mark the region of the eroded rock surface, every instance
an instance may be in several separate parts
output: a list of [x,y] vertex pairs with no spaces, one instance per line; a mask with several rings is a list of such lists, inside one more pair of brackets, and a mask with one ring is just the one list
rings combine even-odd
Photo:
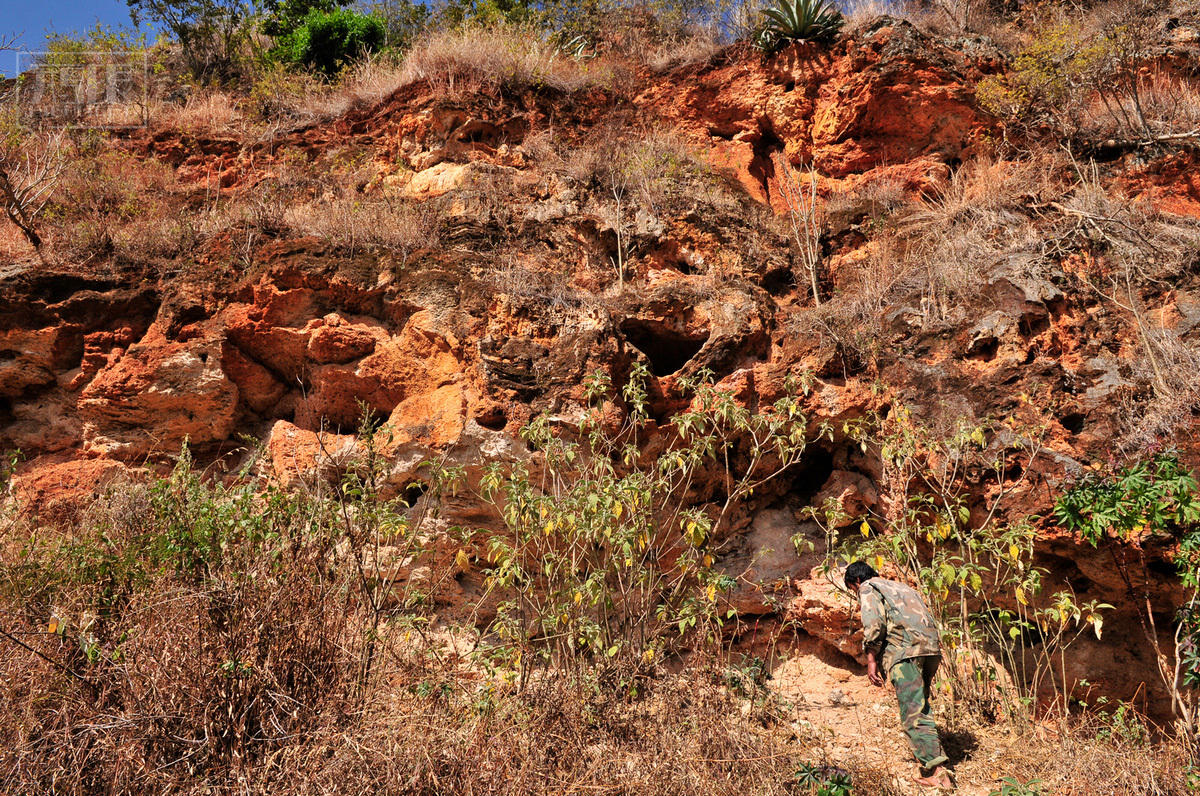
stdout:
[[[535,413],[551,412],[565,428],[582,412],[584,376],[601,368],[620,384],[635,361],[647,365],[652,415],[662,420],[687,404],[678,382],[704,370],[747,406],[775,401],[790,374],[813,377],[805,404],[814,429],[829,424],[803,463],[733,512],[718,565],[742,580],[730,603],[746,616],[784,618],[844,656],[859,653],[853,606],[815,569],[825,535],[803,510],[831,501],[855,521],[891,512],[881,461],[850,438],[847,423],[904,404],[930,424],[1011,416],[1035,405],[1049,420],[1032,475],[1005,499],[1007,517],[1044,516],[1057,490],[1089,462],[1108,456],[1126,402],[1147,394],[1136,331],[1119,313],[1068,277],[1069,258],[1025,258],[1037,240],[1020,241],[976,284],[971,306],[956,313],[934,307],[929,294],[900,285],[861,347],[875,352],[869,362],[853,354],[813,304],[785,226],[769,222],[770,212],[786,210],[781,168],[816,168],[822,192],[886,182],[908,199],[939,193],[993,125],[972,100],[974,81],[999,67],[995,53],[976,41],[950,46],[886,19],[829,49],[797,44],[770,61],[743,51],[653,77],[636,97],[618,101],[601,88],[566,97],[547,92],[499,98],[440,98],[416,82],[375,105],[289,133],[269,146],[208,139],[187,147],[163,130],[133,134],[121,144],[141,158],[170,164],[182,185],[217,185],[231,197],[253,195],[290,148],[308,155],[357,146],[371,151],[361,194],[442,209],[440,247],[384,256],[287,235],[263,240],[246,270],[217,278],[195,263],[176,271],[132,268],[97,279],[70,267],[16,266],[0,279],[0,448],[23,449],[18,491],[32,511],[93,490],[133,465],[165,463],[185,442],[208,462],[242,455],[245,434],[266,446],[262,466],[280,484],[301,489],[338,477],[363,447],[356,432],[365,412],[386,423],[387,488],[396,495],[423,481],[422,462],[438,456],[477,479],[484,462],[528,457],[517,432]],[[536,135],[565,125],[581,141],[633,123],[672,130],[696,148],[725,192],[705,205],[691,193],[615,218],[594,181],[536,156]],[[1037,559],[1084,600],[1118,601],[1125,588],[1104,556],[1042,523]],[[825,299],[856,289],[850,274],[875,246],[860,233],[870,202],[855,200],[831,209]],[[1164,213],[1195,214],[1194,159],[1188,154],[1122,177],[1128,192],[1159,201]],[[1124,607],[1108,626],[1121,662],[1086,675],[1117,697],[1129,697],[1149,670],[1132,609]],[[1200,285],[1194,276],[1144,297],[1188,345],[1200,337]],[[452,499],[448,519],[484,525],[496,519],[467,493]],[[1166,574],[1151,584],[1155,609],[1169,615],[1179,597]],[[1192,464],[1200,451],[1193,421],[1180,443]],[[719,498],[720,482],[695,484],[695,501]],[[994,486],[978,478],[971,508],[978,513]],[[1126,664],[1141,674],[1120,680]]]

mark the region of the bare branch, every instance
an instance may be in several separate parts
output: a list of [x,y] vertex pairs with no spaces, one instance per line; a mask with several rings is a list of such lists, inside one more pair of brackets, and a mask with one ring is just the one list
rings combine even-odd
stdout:
[[48,202],[65,168],[65,160],[62,154],[64,135],[60,132],[49,137],[43,144],[17,149],[0,150],[0,205],[11,222],[15,224],[44,261],[43,241],[36,227],[36,219]]

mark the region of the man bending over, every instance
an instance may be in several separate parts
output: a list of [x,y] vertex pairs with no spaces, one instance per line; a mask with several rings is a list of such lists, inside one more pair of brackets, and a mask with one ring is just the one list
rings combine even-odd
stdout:
[[864,647],[867,657],[867,676],[872,684],[883,687],[885,674],[895,686],[901,718],[910,745],[923,770],[915,783],[925,787],[952,788],[953,784],[944,764],[948,761],[940,742],[929,702],[931,685],[940,662],[941,653],[937,625],[919,594],[907,585],[880,577],[876,571],[864,562],[854,562],[846,568],[844,579],[847,588],[858,593],[864,630]]

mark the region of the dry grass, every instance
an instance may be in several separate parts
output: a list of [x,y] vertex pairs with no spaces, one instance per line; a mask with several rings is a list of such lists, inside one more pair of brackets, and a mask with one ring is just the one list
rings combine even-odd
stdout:
[[404,263],[416,252],[423,249],[435,249],[439,244],[443,215],[442,203],[435,200],[421,202],[380,195],[366,197],[343,194],[310,202],[291,204],[285,210],[283,220],[293,233],[321,237],[351,255],[364,250],[374,250],[396,254]]
[[906,14],[903,6],[889,0],[846,0],[838,5],[845,19],[844,29],[851,33],[863,29],[881,16],[889,16],[901,18],[905,18]]
[[[0,641],[0,769],[7,793],[345,794],[369,792],[408,793],[550,794],[576,789],[586,792],[657,794],[786,794],[796,759],[814,753],[814,739],[796,736],[770,704],[749,705],[725,690],[707,668],[661,677],[639,695],[546,674],[521,691],[464,657],[449,640],[475,631],[433,626],[439,593],[399,579],[380,623],[372,623],[376,574],[364,575],[352,564],[376,543],[367,503],[347,511],[336,496],[251,494],[207,487],[178,470],[168,483],[118,485],[86,511],[80,524],[48,532],[23,525],[5,494],[0,594],[6,638]],[[435,546],[412,548],[422,561],[444,570]]]
[[1055,154],[1042,154],[1023,161],[980,159],[964,165],[934,197],[922,201],[909,212],[898,215],[894,227],[885,228],[871,257],[869,283],[886,291],[869,297],[880,306],[893,303],[903,295],[916,294],[926,322],[938,322],[970,312],[980,292],[1000,270],[1023,270],[1030,273],[1042,258],[1041,234],[1027,212],[1030,202],[1045,202],[1061,196],[1066,187],[1063,161]]
[[1128,450],[1143,450],[1163,444],[1178,444],[1177,435],[1194,426],[1195,413],[1200,410],[1200,389],[1194,376],[1200,366],[1200,353],[1194,343],[1186,342],[1169,323],[1162,304],[1174,286],[1200,263],[1200,223],[1193,219],[1160,213],[1149,207],[1107,194],[1094,167],[1077,166],[1078,183],[1072,195],[1060,205],[1066,220],[1059,233],[1061,238],[1092,254],[1073,274],[1094,296],[1129,320],[1135,346],[1140,350],[1136,379],[1149,388],[1148,400],[1135,400],[1129,409],[1127,433],[1118,445]]
[[611,70],[600,62],[577,59],[566,55],[542,33],[530,29],[508,26],[436,31],[418,42],[408,54],[397,77],[398,86],[424,80],[437,92],[454,96],[502,88],[514,92],[535,89],[569,92],[611,81]]
[[708,65],[724,52],[727,46],[709,32],[697,32],[680,41],[670,41],[662,45],[646,58],[646,67],[657,73],[665,73],[675,69]]
[[205,90],[189,96],[182,106],[165,106],[155,117],[156,123],[190,134],[227,135],[245,131],[247,123],[245,114],[236,99],[228,93],[220,90]]

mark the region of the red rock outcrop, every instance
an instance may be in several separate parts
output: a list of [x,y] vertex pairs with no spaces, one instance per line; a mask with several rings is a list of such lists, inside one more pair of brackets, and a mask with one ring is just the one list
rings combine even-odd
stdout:
[[[856,653],[853,613],[813,571],[817,559],[796,553],[792,537],[823,544],[823,534],[801,511],[830,499],[851,516],[890,512],[880,457],[853,444],[844,424],[904,403],[933,425],[1038,412],[1048,430],[1031,478],[1004,505],[1012,517],[1045,513],[1054,491],[1090,460],[1109,455],[1123,403],[1147,392],[1133,367],[1140,344],[1127,320],[1070,279],[1068,257],[991,263],[964,312],[953,316],[933,312],[922,289],[898,283],[869,331],[872,361],[854,357],[830,318],[814,311],[787,234],[753,218],[783,208],[779,167],[817,169],[821,193],[887,180],[908,198],[940,190],[993,123],[973,105],[973,82],[998,64],[983,46],[951,47],[887,19],[829,48],[796,44],[772,59],[734,49],[712,63],[650,76],[638,96],[621,101],[599,88],[569,96],[529,90],[520,96],[439,98],[417,82],[376,104],[287,134],[268,144],[209,140],[188,147],[159,131],[131,134],[120,145],[143,157],[172,164],[182,185],[219,185],[231,201],[269,179],[285,149],[309,155],[360,146],[367,154],[362,196],[441,204],[439,249],[396,256],[340,250],[325,240],[266,235],[246,268],[218,278],[222,237],[178,275],[129,270],[103,279],[31,265],[0,273],[0,448],[24,449],[18,493],[34,509],[73,493],[86,496],[129,464],[172,457],[186,440],[204,458],[234,455],[242,433],[265,441],[269,475],[288,487],[338,478],[362,449],[355,433],[365,410],[388,425],[379,442],[392,495],[424,482],[426,460],[435,455],[477,477],[484,462],[528,457],[515,432],[536,413],[547,412],[567,432],[582,412],[584,376],[602,368],[619,383],[635,361],[648,367],[650,411],[660,420],[688,404],[678,381],[706,369],[740,401],[756,406],[778,399],[788,375],[812,376],[805,406],[814,426],[829,424],[803,463],[734,511],[719,566],[744,579],[731,601],[745,615],[786,617],[846,655]],[[635,124],[674,130],[730,179],[718,202],[698,203],[699,186],[615,220],[592,181],[540,163],[528,138],[553,126],[570,127],[578,140]],[[1084,599],[1109,599],[1123,588],[1104,556],[1047,527],[1039,542],[1039,562]],[[823,290],[835,295],[856,289],[848,276],[871,252],[859,227],[867,213],[850,207],[836,223]],[[1180,155],[1153,175],[1126,176],[1126,192],[1186,213],[1190,155]],[[1147,297],[1192,345],[1200,325],[1200,288],[1191,277]],[[1115,638],[1128,631],[1122,654],[1146,671],[1133,611],[1124,608],[1110,623]],[[453,497],[447,513],[466,524],[496,521],[480,501],[464,494]],[[1166,576],[1152,585],[1156,609],[1168,614],[1178,596]],[[975,512],[995,485],[971,473]],[[720,497],[721,482],[695,484],[697,502]],[[1121,683],[1109,667],[1112,695],[1127,696],[1137,682]],[[1200,450],[1193,437],[1182,445],[1193,462]],[[618,425],[623,408],[613,403],[608,418]]]
[[879,168],[893,173],[913,191],[933,187],[946,162],[960,160],[991,123],[975,109],[971,85],[986,71],[997,70],[1000,56],[981,47],[974,53],[950,48],[919,33],[909,22],[885,19],[831,49],[815,44],[794,44],[767,60],[744,56],[730,62],[670,76],[637,97],[639,104],[654,108],[710,147],[713,164],[730,167],[749,194],[781,210],[787,209],[772,156],[779,152],[790,165],[816,169],[826,181],[872,179],[869,173]]

